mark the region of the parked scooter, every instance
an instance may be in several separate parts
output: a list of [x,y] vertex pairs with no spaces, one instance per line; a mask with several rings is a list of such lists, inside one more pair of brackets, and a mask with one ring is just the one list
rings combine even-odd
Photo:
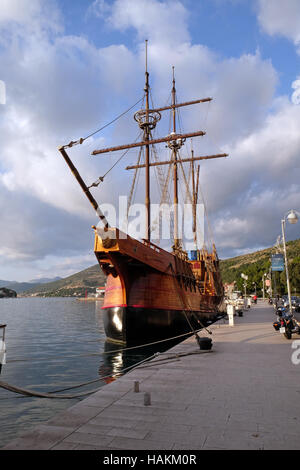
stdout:
[[300,334],[300,321],[297,320],[285,307],[281,306],[282,307],[278,307],[277,312],[276,312],[278,316],[276,321],[273,324],[273,326],[276,331],[280,331],[287,339],[291,339],[292,338],[292,334],[295,333]]
[[284,334],[284,335],[287,339],[291,339],[294,328],[293,318],[292,315],[291,316],[289,312],[284,312],[280,318],[280,326],[281,324],[279,331]]
[[277,331],[279,331],[281,327],[281,318],[285,311],[285,308],[283,307],[279,307],[275,308],[275,314],[277,315],[277,319],[273,324],[274,329]]

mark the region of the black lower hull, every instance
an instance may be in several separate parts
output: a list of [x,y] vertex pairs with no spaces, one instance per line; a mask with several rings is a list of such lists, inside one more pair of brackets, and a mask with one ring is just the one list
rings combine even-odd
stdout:
[[139,345],[162,340],[189,333],[192,329],[198,330],[204,326],[217,320],[220,316],[219,314],[198,312],[191,313],[178,310],[171,310],[149,309],[130,307],[112,307],[103,309],[104,316],[103,317],[105,330],[108,341],[110,341],[125,345]]

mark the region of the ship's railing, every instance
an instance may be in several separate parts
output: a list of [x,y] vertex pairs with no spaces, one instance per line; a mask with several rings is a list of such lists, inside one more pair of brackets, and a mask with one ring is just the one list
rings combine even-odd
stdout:
[[161,248],[156,245],[150,241],[145,239],[142,239],[144,245],[148,246],[154,250],[155,251],[159,253],[162,251]]
[[179,247],[173,247],[173,254],[175,255],[182,260],[187,261],[189,261],[188,257],[188,253],[186,251]]

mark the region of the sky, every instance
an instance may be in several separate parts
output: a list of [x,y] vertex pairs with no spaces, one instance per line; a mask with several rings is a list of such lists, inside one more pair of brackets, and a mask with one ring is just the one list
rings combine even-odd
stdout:
[[[207,136],[192,140],[194,151],[201,155],[227,152],[229,158],[212,160],[201,164],[200,179],[214,240],[220,257],[225,258],[272,246],[281,231],[281,220],[290,209],[300,210],[300,0],[292,0],[276,0],[0,0],[0,279],[23,281],[44,277],[67,276],[95,263],[92,226],[98,222],[93,210],[58,152],[58,146],[88,135],[114,119],[143,97],[145,58],[145,39],[148,39],[148,65],[153,103],[164,107],[170,97],[172,70],[174,65],[178,102],[212,96],[213,102],[180,111],[185,131],[205,130]],[[134,142],[138,135],[137,127],[130,113],[69,151],[70,155],[88,185],[111,168],[121,154],[92,157],[91,152],[95,149]],[[130,151],[92,192],[98,202],[116,204],[118,195],[127,193],[133,175],[123,169],[136,161],[137,153]],[[300,224],[286,226],[287,240],[300,237]],[[166,117],[155,134],[161,136],[168,132]],[[156,175],[153,171],[151,185],[153,197],[157,194]]]

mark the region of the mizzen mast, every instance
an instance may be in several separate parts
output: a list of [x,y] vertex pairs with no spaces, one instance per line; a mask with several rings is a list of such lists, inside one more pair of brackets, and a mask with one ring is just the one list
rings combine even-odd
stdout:
[[192,158],[191,162],[192,176],[192,203],[193,217],[193,221],[192,230],[194,234],[194,241],[195,249],[197,249],[197,209],[198,195],[199,181],[199,177],[200,165],[197,166],[197,175],[195,180],[194,153],[193,149],[191,150]]

